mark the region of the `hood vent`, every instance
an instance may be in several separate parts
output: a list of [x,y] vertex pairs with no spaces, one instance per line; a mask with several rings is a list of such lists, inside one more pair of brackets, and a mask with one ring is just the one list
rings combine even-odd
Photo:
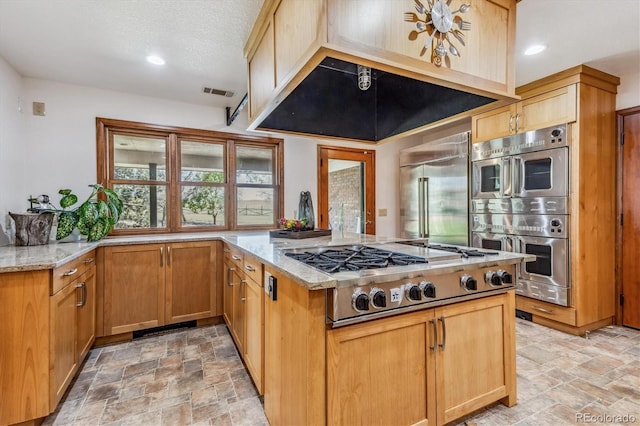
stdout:
[[203,87],[203,93],[207,94],[218,95],[228,97],[233,97],[234,93],[235,92],[223,90],[211,88],[209,87]]
[[497,99],[486,97],[385,72],[371,68],[370,73],[370,87],[364,91],[359,88],[358,64],[327,57],[297,86],[295,90],[278,105],[269,116],[258,125],[258,129],[303,133],[376,142],[390,137],[479,107],[493,102]]

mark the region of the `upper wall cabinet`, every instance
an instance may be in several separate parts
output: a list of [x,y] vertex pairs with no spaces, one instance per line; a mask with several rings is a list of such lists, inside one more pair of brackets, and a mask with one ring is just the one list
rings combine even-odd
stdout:
[[514,84],[515,0],[365,0],[266,0],[245,47],[249,74],[249,129],[316,135],[332,138],[377,142],[405,136],[509,103],[516,99]]

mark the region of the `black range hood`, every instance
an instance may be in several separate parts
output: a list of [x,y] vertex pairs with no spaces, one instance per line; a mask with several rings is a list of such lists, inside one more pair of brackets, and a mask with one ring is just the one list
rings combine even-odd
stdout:
[[268,130],[291,132],[376,142],[482,106],[497,101],[490,98],[373,69],[371,69],[372,85],[365,91],[358,89],[357,64],[327,57],[284,99],[256,128]]

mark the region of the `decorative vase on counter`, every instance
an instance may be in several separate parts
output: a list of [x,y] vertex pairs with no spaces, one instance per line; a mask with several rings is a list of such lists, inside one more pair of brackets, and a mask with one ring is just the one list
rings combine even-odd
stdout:
[[8,212],[14,221],[16,230],[15,235],[15,246],[31,246],[48,244],[52,225],[55,214],[52,212],[30,213],[14,213]]
[[298,220],[305,220],[305,230],[313,230],[315,227],[315,222],[314,213],[311,195],[309,191],[302,191],[300,194],[300,199],[298,209]]

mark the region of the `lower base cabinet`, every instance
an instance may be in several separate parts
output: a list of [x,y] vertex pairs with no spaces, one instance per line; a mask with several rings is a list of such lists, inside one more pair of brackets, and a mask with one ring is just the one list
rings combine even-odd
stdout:
[[327,331],[327,424],[422,424],[445,424],[501,399],[508,406],[514,405],[516,399],[515,360],[514,295],[512,291],[505,294],[331,330]]
[[[515,404],[516,387],[515,376],[515,360],[514,295],[512,291],[505,294],[335,329],[327,332],[327,424],[445,424],[501,399],[510,406]],[[367,401],[365,410],[362,406],[361,401]]]
[[113,246],[103,248],[105,269],[104,274],[103,335],[108,336],[185,321],[212,317],[216,315],[216,295],[218,278],[216,272],[216,253],[219,242],[213,241],[198,242]]

